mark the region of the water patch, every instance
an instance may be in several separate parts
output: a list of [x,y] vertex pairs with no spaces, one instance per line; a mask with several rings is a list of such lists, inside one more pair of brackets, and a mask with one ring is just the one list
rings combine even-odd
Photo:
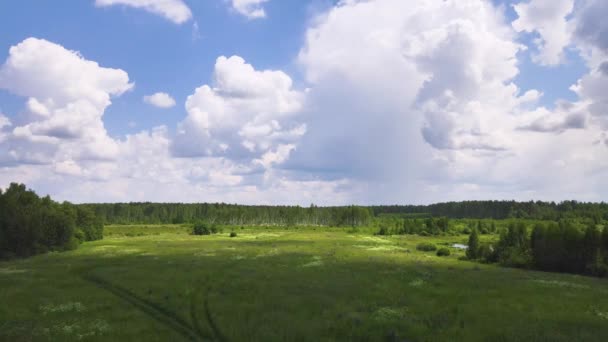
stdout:
[[453,248],[465,250],[468,249],[468,246],[463,244],[452,244],[451,248],[452,247]]

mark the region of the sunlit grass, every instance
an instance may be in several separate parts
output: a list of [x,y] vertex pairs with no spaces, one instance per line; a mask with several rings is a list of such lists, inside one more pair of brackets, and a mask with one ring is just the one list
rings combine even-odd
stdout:
[[[450,257],[437,257],[434,252],[416,251],[417,243],[428,242],[447,248],[454,243],[466,243],[467,236],[372,236],[372,230],[353,233],[343,229],[259,227],[235,228],[239,236],[230,239],[230,229],[213,236],[191,236],[187,226],[109,226],[105,240],[85,244],[74,252],[46,254],[28,259],[0,263],[0,325],[0,340],[135,340],[158,341],[197,339],[252,340],[263,341],[284,340],[388,340],[486,341],[491,340],[608,341],[608,281],[578,276],[527,271],[461,261],[464,251],[452,248]],[[485,240],[496,238],[491,236],[481,236]]]

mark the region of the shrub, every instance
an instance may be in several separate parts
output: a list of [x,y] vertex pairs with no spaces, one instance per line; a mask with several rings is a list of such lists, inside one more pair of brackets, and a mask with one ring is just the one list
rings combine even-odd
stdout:
[[376,235],[382,235],[380,236],[390,235],[388,228],[386,226],[382,225]]
[[230,237],[232,238],[237,237],[237,233],[233,231],[233,232],[230,233]]
[[436,255],[441,257],[442,256],[449,256],[451,253],[449,249],[444,247],[442,248],[441,248],[437,251]]
[[207,224],[205,223],[200,222],[193,225],[193,235],[209,235],[211,234],[211,230]]
[[526,251],[516,247],[508,247],[502,251],[499,255],[499,261],[503,266],[521,268],[526,268],[532,265],[532,258],[530,254]]
[[427,242],[423,242],[423,243],[418,244],[416,248],[420,251],[433,251],[437,250],[437,249],[436,245]]
[[212,235],[213,234],[217,234],[219,230],[218,229],[216,225],[212,225],[210,229]]

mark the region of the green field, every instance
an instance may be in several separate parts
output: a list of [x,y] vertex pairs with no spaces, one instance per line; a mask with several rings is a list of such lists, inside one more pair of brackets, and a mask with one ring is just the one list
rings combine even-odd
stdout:
[[191,236],[187,226],[107,226],[104,240],[82,244],[77,251],[52,253],[0,264],[0,340],[11,341],[132,341],[216,340],[221,341],[329,341],[334,340],[385,341],[608,341],[608,281],[594,278],[511,269],[459,260],[464,252],[453,249],[450,257],[437,257],[434,252],[418,252],[415,245],[424,241],[446,246],[467,241],[467,236],[423,237],[410,235],[386,237],[373,236],[367,229],[353,234],[346,229],[312,228],[237,228],[238,237],[229,238],[230,229],[214,236]]

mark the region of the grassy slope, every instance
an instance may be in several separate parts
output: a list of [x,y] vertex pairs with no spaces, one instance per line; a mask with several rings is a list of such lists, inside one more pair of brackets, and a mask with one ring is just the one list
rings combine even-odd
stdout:
[[[450,258],[438,258],[431,252],[416,252],[415,245],[422,241],[441,243],[466,242],[466,236],[429,238],[413,236],[375,237],[366,234],[349,234],[339,229],[252,229],[238,230],[238,238],[228,238],[228,231],[220,236],[194,237],[178,226],[150,227],[108,227],[109,237],[102,241],[87,243],[74,252],[49,254],[0,264],[0,340],[140,340],[153,341],[211,339],[235,341],[248,340],[380,340],[397,338],[418,341],[502,341],[520,340],[573,341],[608,341],[608,281],[592,278],[508,269],[456,260],[462,253],[455,250]],[[125,231],[135,235],[149,232],[153,235],[125,237]]]

